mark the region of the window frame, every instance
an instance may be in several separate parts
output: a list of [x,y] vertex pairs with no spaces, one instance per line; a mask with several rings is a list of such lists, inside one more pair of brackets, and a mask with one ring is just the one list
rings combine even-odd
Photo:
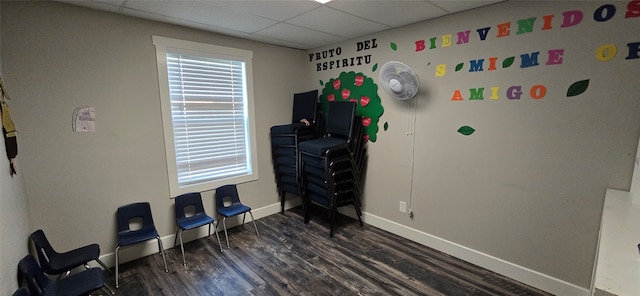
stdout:
[[[220,186],[228,184],[237,184],[258,180],[258,158],[257,151],[254,107],[252,59],[253,55],[252,51],[226,47],[196,42],[158,36],[151,36],[156,49],[156,56],[163,130],[169,187],[171,197],[190,192],[200,192],[213,190]],[[178,182],[176,155],[174,140],[173,121],[172,117],[167,64],[167,53],[178,53],[244,62],[245,68],[246,102],[245,106],[247,117],[248,140],[248,160],[251,170],[248,174],[182,186]]]

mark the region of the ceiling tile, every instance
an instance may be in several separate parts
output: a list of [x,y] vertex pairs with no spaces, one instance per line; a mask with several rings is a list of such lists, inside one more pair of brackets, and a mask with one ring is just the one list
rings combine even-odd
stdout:
[[289,20],[286,22],[299,26],[336,35],[350,39],[362,36],[368,34],[388,29],[391,27],[377,23],[324,6]]
[[227,1],[205,0],[204,1],[214,2],[218,5],[239,11],[241,11],[279,21],[284,21],[321,6],[321,4],[317,2],[308,0],[259,0]]
[[89,1],[67,0],[59,0],[57,1],[73,5],[81,6],[93,9],[106,11],[111,12],[119,12],[120,7],[123,1],[121,0],[117,0],[109,1],[111,0],[97,1]]
[[285,23],[280,23],[276,25],[256,33],[255,35],[259,35],[282,40],[295,40],[299,43],[311,46],[304,49],[306,49],[331,44],[347,40],[348,39],[325,33],[308,29]]
[[[413,0],[409,1],[401,0],[379,0],[359,1],[340,0],[327,3],[329,6],[346,12],[355,15],[389,26],[395,27],[409,24],[421,21],[426,19],[438,17],[446,14],[446,11],[423,0]],[[468,2],[474,3],[471,1],[463,1]]]
[[206,24],[194,22],[187,20],[172,18],[155,14],[149,13],[143,11],[128,9],[123,9],[122,13],[129,16],[150,20],[164,23],[168,23],[187,27],[194,28],[237,37],[248,38],[249,33],[234,30],[225,28],[222,28]]
[[220,28],[225,28],[243,32],[252,33],[270,26],[276,23],[275,21],[253,15],[251,15],[212,4],[214,2],[188,1],[127,1],[126,8],[143,11],[176,19],[181,19],[212,26]]
[[472,1],[446,0],[438,0],[434,1],[429,1],[432,3],[446,10],[447,12],[452,13],[459,12],[488,5],[500,2],[507,1],[505,0],[476,0]]

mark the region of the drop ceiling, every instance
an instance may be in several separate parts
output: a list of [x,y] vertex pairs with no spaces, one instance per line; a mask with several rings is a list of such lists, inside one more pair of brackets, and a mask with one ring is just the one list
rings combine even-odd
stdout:
[[415,0],[334,0],[324,4],[309,0],[238,0],[232,1],[200,0],[56,0],[55,1],[146,19],[185,26],[277,45],[306,50],[326,46],[378,32],[454,13],[504,1],[500,0],[441,0],[437,1]]

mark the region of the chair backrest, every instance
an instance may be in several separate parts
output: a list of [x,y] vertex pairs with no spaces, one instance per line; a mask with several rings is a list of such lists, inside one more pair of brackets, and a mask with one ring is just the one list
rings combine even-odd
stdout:
[[194,217],[201,214],[205,214],[205,212],[202,201],[201,194],[197,192],[192,193],[188,193],[175,197],[175,209],[176,219],[180,220],[186,218],[187,211],[185,210],[190,206],[194,206]]
[[339,102],[333,101],[328,103],[328,111],[325,129],[326,133],[331,135],[333,137],[345,138],[350,140],[353,129],[356,108],[356,104],[353,102]]
[[293,116],[292,123],[298,123],[302,119],[307,119],[311,124],[315,123],[317,114],[318,90],[314,90],[308,92],[302,93],[298,93],[294,94],[293,112]]
[[31,255],[28,255],[21,259],[18,266],[19,271],[24,278],[27,282],[27,286],[30,294],[33,295],[40,295],[44,294],[45,290],[50,284],[50,280],[44,273],[38,265],[35,258]]
[[15,291],[12,295],[13,296],[30,296],[28,289],[24,287],[21,287]]
[[[155,228],[151,212],[150,204],[147,202],[141,202],[139,203],[134,203],[119,207],[117,211],[118,235],[120,235],[136,231],[143,230],[150,228]],[[142,223],[141,228],[134,230],[130,229],[130,220],[136,218],[140,218]]]
[[49,264],[50,259],[58,254],[53,248],[44,233],[40,228],[31,234],[31,238],[34,244],[40,265],[45,273],[55,274],[55,273],[51,267],[50,262]]
[[232,204],[236,204],[241,203],[240,200],[236,185],[234,183],[229,185],[225,185],[217,188],[215,192],[215,197],[217,209],[221,209],[225,208],[229,206],[224,203],[225,199],[230,197]]

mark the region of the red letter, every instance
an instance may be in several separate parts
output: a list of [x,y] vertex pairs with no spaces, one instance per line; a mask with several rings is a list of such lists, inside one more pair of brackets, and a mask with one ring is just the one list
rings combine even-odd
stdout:
[[452,98],[451,97],[451,101],[462,101],[463,99],[461,95],[460,90],[455,90],[455,91]]
[[546,65],[562,64],[563,60],[562,55],[563,57],[564,49],[557,49],[555,50],[549,50],[548,52],[549,56]]
[[640,16],[640,0],[633,0],[635,1],[631,1],[627,6],[627,11],[625,15],[625,18],[638,17]]
[[421,51],[425,49],[425,41],[423,40],[419,40],[415,42],[416,46],[416,52]]
[[543,98],[546,94],[547,90],[545,86],[543,85],[534,85],[530,90],[530,96],[534,99],[539,99]]
[[548,30],[553,28],[552,27],[551,22],[554,16],[555,15],[545,15],[544,17],[543,15],[544,23],[544,24],[542,28],[540,29],[544,30]]
[[489,60],[490,63],[488,69],[486,70],[496,70],[496,62],[498,58],[496,57],[490,57]]
[[507,23],[499,24],[497,25],[498,29],[498,33],[497,37],[504,37],[509,35],[510,33],[510,24],[508,21]]
[[564,18],[563,22],[561,26],[563,28],[572,26],[576,25],[580,23],[583,17],[583,13],[581,11],[577,10],[572,10],[574,11],[569,11],[563,12],[563,16]]

